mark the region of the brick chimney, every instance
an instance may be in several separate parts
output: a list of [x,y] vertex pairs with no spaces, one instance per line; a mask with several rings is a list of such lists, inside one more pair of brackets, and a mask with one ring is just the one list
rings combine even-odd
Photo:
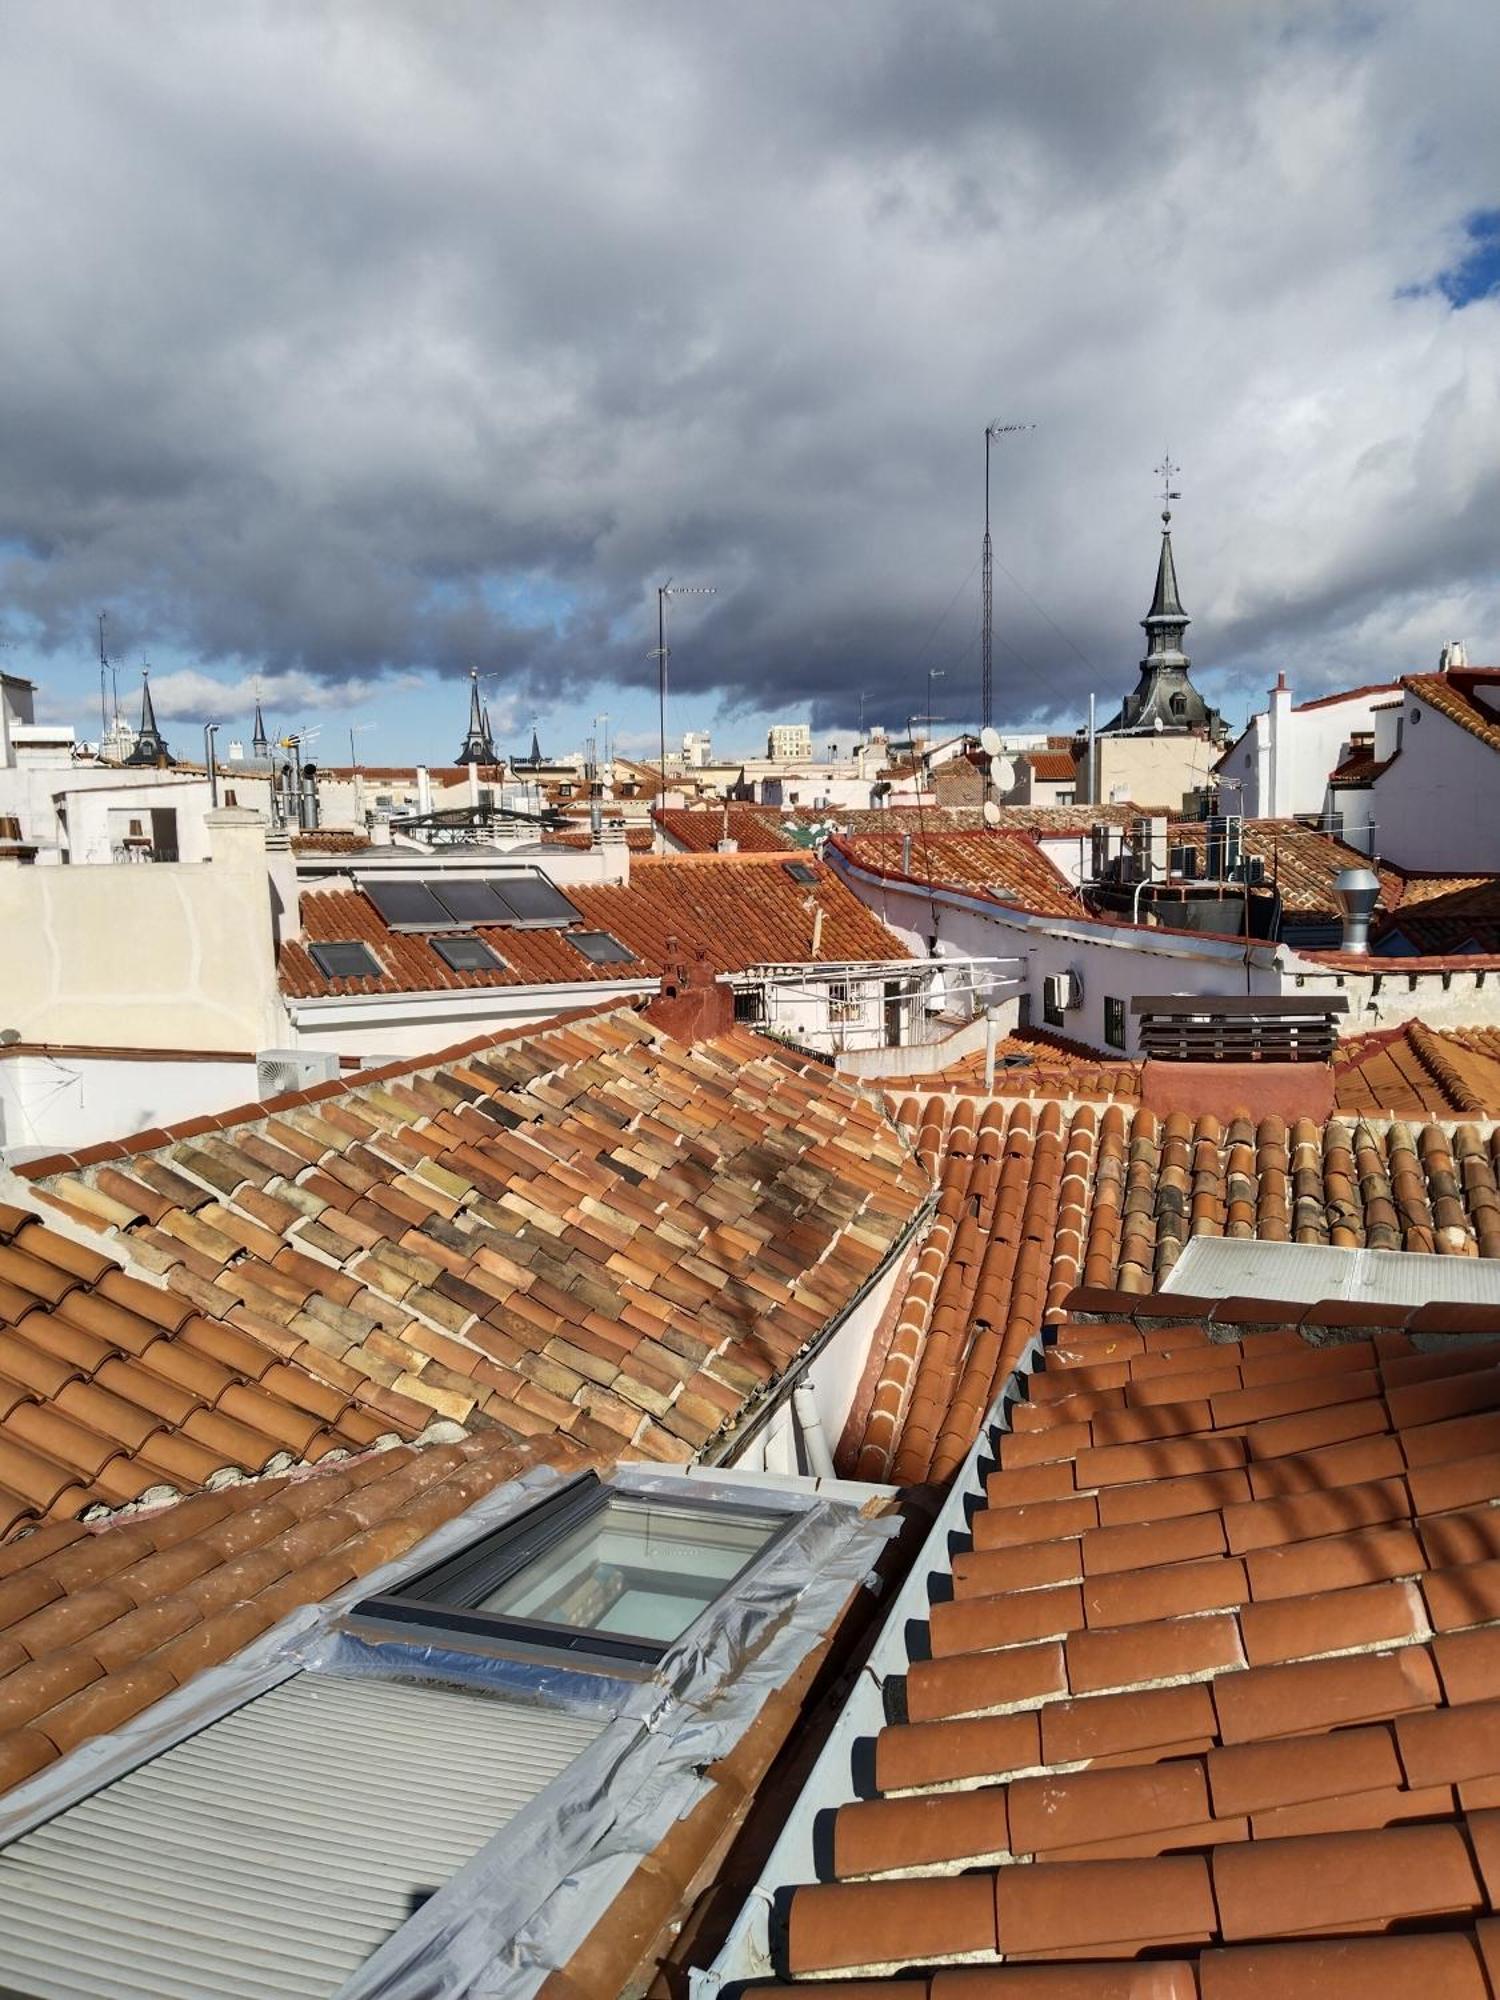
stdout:
[[702,951],[689,963],[675,935],[667,939],[666,960],[659,994],[645,1009],[645,1019],[678,1041],[689,1042],[709,1039],[729,1032],[734,1021],[732,988],[718,980],[706,952]]

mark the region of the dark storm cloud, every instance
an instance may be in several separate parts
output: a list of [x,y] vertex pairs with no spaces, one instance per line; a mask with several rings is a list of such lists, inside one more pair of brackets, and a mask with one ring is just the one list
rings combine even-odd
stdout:
[[987,416],[1038,422],[996,459],[1000,557],[1048,616],[1001,577],[997,659],[1006,715],[1077,713],[1090,686],[1111,698],[1130,680],[1154,558],[1150,469],[1167,443],[1186,465],[1178,554],[1205,683],[1239,703],[1279,664],[1309,687],[1421,663],[1460,629],[1480,653],[1500,651],[1491,457],[1500,303],[1451,308],[1440,284],[1500,183],[1489,83],[1500,64],[1500,17],[1481,1],[1407,8],[835,4],[812,10],[779,3],[735,15],[703,7],[18,5],[0,17],[0,233],[8,282],[0,339],[0,611],[44,649],[74,649],[103,601],[128,641],[175,647],[211,672],[304,676],[303,685],[481,663],[553,695],[650,675],[651,584],[670,573],[711,578],[719,597],[682,611],[677,686],[719,689],[729,705],[812,699],[820,725],[921,709],[929,664],[945,670],[944,713],[973,713],[982,429]]

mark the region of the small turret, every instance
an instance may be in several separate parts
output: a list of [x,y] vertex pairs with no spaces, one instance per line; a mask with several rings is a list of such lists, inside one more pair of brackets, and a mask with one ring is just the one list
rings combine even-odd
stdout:
[[124,763],[130,767],[172,767],[175,762],[157,726],[149,684],[149,667],[143,671],[142,704],[142,719],[135,743]]

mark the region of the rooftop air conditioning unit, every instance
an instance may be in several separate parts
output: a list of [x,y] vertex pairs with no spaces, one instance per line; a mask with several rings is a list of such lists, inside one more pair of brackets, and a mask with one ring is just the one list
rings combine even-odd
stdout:
[[260,1052],[256,1056],[257,1098],[263,1101],[291,1091],[305,1090],[322,1083],[338,1080],[340,1073],[339,1057],[336,1053],[295,1049],[273,1049]]
[[1054,1012],[1066,1012],[1078,1008],[1083,1003],[1083,989],[1081,977],[1072,970],[1062,973],[1046,975],[1044,979],[1044,1003],[1047,1010]]

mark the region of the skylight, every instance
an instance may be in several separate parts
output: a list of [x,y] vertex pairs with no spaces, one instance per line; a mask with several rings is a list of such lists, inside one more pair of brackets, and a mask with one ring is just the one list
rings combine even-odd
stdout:
[[309,954],[320,972],[328,979],[380,977],[382,969],[368,945],[359,941],[312,942],[308,946]]
[[793,882],[803,885],[816,885],[817,877],[813,868],[805,862],[784,863],[784,871]]
[[793,1521],[795,1516],[735,1504],[669,1500],[605,1486],[592,1472],[567,1489],[387,1596],[368,1599],[359,1605],[357,1616],[485,1639],[529,1652],[558,1652],[627,1667],[654,1665]]
[[635,956],[610,933],[602,931],[576,931],[568,933],[568,940],[584,957],[597,964],[635,962]]
[[458,972],[484,972],[504,969],[505,962],[482,939],[472,936],[441,936],[432,939],[433,948],[451,970]]

